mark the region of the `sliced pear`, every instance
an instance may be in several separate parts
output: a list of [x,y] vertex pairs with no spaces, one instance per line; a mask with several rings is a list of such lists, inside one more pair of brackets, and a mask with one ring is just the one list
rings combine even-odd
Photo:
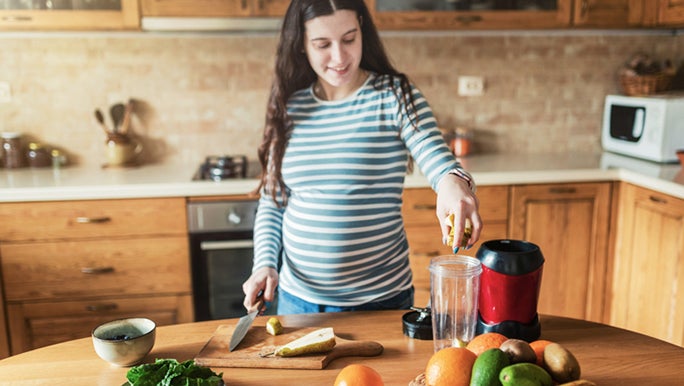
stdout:
[[277,347],[274,353],[275,356],[288,357],[297,356],[307,354],[322,353],[327,352],[332,350],[336,343],[333,328],[321,328],[323,329],[316,330],[300,338],[294,340],[283,346]]
[[281,323],[278,318],[274,317],[272,317],[267,321],[266,328],[267,332],[272,335],[278,335],[282,333],[283,331],[283,327]]

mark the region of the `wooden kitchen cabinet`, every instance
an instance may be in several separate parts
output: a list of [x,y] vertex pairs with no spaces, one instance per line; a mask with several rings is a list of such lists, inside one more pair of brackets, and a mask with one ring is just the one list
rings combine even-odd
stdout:
[[[436,194],[430,188],[413,188],[404,190],[402,214],[404,218],[406,232],[409,245],[409,257],[414,280],[415,293],[414,305],[418,307],[426,306],[430,297],[430,279],[429,266],[431,258],[441,255],[454,253],[450,248],[442,244],[440,227],[436,215]],[[477,194],[480,201],[480,213],[484,226],[478,243],[469,250],[460,250],[459,254],[474,256],[483,241],[506,238],[507,230],[508,196],[508,186],[486,186],[478,187]]]
[[141,11],[143,16],[162,17],[283,17],[291,1],[288,0],[141,0]]
[[[10,345],[9,341],[8,330],[6,320],[6,313],[4,301],[0,301],[0,359],[10,356]],[[0,275],[0,300],[4,299],[2,278]]]
[[658,338],[684,347],[684,200],[626,183],[621,183],[618,206],[619,210],[611,293],[612,303],[610,307],[610,324]]
[[523,185],[511,187],[511,208],[509,216],[510,238],[528,241],[539,246],[545,258],[538,308],[540,313],[570,317],[601,322],[604,317],[604,294],[608,261],[608,238],[611,210],[611,183],[607,182],[588,183]]
[[154,321],[158,326],[184,323],[192,320],[191,295],[170,295],[164,296],[130,297],[114,297],[69,301],[47,301],[10,303],[8,307],[9,311],[9,325],[12,332],[12,343],[13,353],[21,352],[40,347],[88,336],[92,328],[108,321],[130,317],[144,316]]
[[684,0],[658,0],[658,9],[657,24],[660,26],[665,26],[680,27],[684,26]]
[[[525,7],[518,7],[509,1],[504,5],[495,5],[496,1],[408,1],[386,0],[371,0],[366,2],[374,16],[379,29],[390,30],[458,30],[527,29],[570,28],[572,9],[572,0],[558,0],[549,8],[549,1],[532,1]],[[459,9],[463,5],[470,3],[469,9]],[[494,6],[505,7],[505,9],[486,9]]]
[[60,341],[88,336],[93,328],[104,321],[133,316],[149,317],[159,325],[193,321],[192,296],[185,202],[184,198],[145,199],[4,203],[0,204],[0,263],[11,355]]
[[0,10],[0,31],[15,30],[138,30],[140,23],[140,17],[138,0],[112,0],[86,1],[77,0],[67,1],[50,1],[52,8],[48,8],[45,1],[34,0],[29,2],[7,1],[6,8]]
[[645,0],[574,0],[573,25],[577,27],[606,28],[622,28],[641,27],[644,23],[644,16],[645,8],[653,7],[653,4],[647,4]]

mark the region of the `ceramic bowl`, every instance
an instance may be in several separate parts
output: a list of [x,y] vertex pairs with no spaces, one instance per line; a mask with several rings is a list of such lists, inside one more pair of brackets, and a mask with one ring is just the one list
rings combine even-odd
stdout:
[[143,359],[151,350],[155,342],[156,330],[156,324],[152,320],[144,318],[128,318],[108,322],[96,327],[91,333],[94,348],[99,357],[112,364],[119,366],[132,366],[140,363]]

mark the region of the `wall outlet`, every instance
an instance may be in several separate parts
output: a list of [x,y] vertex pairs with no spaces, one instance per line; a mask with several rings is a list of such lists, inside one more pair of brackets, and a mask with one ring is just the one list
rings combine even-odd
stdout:
[[458,79],[458,95],[463,96],[480,96],[484,94],[484,78],[477,76],[459,76]]
[[0,82],[0,103],[7,103],[11,102],[12,99],[11,90],[10,84],[7,82]]

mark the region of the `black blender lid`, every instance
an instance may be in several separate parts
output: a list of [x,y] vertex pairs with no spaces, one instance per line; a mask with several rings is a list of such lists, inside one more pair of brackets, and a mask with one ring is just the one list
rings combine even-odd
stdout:
[[423,340],[433,340],[431,314],[430,308],[426,308],[420,309],[412,307],[413,311],[407,313],[402,316],[403,328],[403,334],[411,338]]
[[533,243],[521,240],[516,240],[502,239],[500,240],[492,240],[482,243],[476,254],[482,265],[494,271],[510,275],[520,275],[535,271],[544,264],[544,258],[539,247]]

